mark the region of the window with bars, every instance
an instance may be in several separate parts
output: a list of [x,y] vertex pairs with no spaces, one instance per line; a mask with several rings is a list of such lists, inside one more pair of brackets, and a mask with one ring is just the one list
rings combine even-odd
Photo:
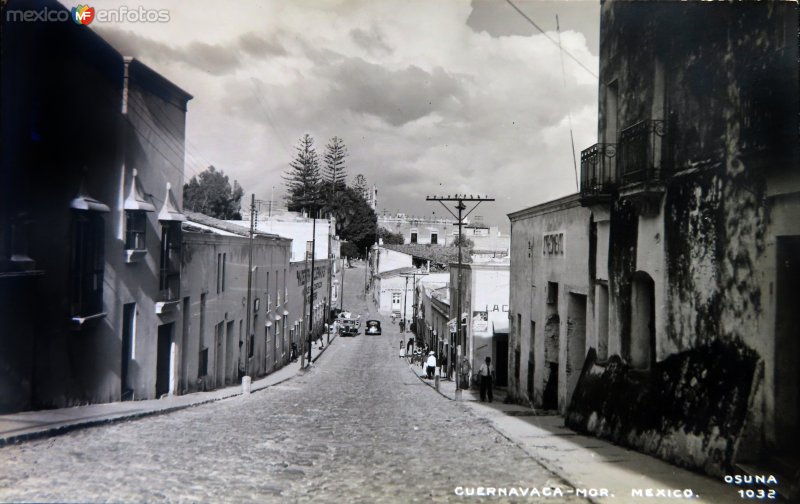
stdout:
[[97,314],[102,312],[102,300],[104,273],[104,219],[100,213],[88,211],[73,212],[71,258],[70,256],[71,288],[71,316],[83,316]]
[[126,236],[126,250],[145,250],[146,246],[146,236],[147,212],[139,210],[125,210]]
[[162,227],[161,254],[160,263],[159,288],[161,292],[162,300],[175,300],[179,298],[180,284],[181,240],[181,222],[163,222]]

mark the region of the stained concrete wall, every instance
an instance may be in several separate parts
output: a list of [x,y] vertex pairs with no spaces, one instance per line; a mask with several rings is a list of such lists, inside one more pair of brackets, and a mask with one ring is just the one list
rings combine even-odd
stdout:
[[[616,121],[620,129],[644,119],[664,119],[667,128],[661,139],[663,186],[647,198],[635,194],[612,201],[609,235],[609,354],[621,357],[613,369],[598,364],[584,370],[586,388],[572,404],[568,424],[681,464],[718,474],[740,460],[760,461],[787,448],[780,443],[797,443],[798,421],[776,428],[781,405],[776,400],[781,389],[797,387],[796,371],[780,378],[775,329],[775,260],[778,235],[800,235],[797,219],[786,220],[787,212],[797,211],[798,159],[796,136],[798,111],[796,6],[787,5],[604,2],[601,13],[601,63],[600,138],[615,137],[606,128],[611,111],[606,110],[608,86],[615,81],[619,91]],[[637,379],[637,371],[624,368],[630,362],[635,312],[632,287],[634,275],[648,274],[655,282],[656,362],[652,380]],[[629,402],[614,398],[617,378],[632,385],[627,390],[642,410],[660,411],[657,429],[648,420],[624,410]],[[736,370],[716,381],[706,378],[721,368]],[[681,411],[660,408],[664,403],[681,405]],[[656,384],[663,372],[668,382]]]
[[[189,305],[189,327],[177,335],[181,350],[178,392],[182,393],[211,389],[238,383],[240,369],[244,371],[246,351],[252,355],[248,360],[248,371],[253,376],[262,376],[287,362],[286,330],[280,331],[280,338],[276,339],[275,326],[290,324],[291,316],[282,316],[288,307],[286,295],[289,267],[290,243],[287,239],[254,237],[252,249],[253,270],[251,289],[251,319],[250,330],[253,337],[252,351],[245,339],[247,334],[247,291],[250,247],[246,236],[223,236],[216,234],[185,231],[184,236],[182,283],[182,295]],[[208,374],[202,375],[199,371],[199,357],[202,349],[208,349]],[[217,346],[215,329],[222,322],[224,330],[221,345]],[[219,261],[220,254],[223,258],[224,283]],[[229,322],[233,322],[233,334],[227,334]],[[216,379],[221,373],[224,378],[221,382]],[[281,315],[281,320],[275,321],[275,315]],[[217,363],[221,363],[224,369],[217,369]]]
[[[583,358],[588,348],[596,346],[598,337],[594,332],[594,284],[590,282],[590,260],[603,277],[606,269],[597,263],[590,253],[591,210],[580,206],[578,194],[510,214],[512,233],[510,288],[510,311],[512,322],[510,328],[509,371],[510,391],[519,400],[531,399],[535,405],[542,406],[546,387],[550,378],[548,363],[558,363],[557,408],[563,412],[575,386]],[[586,296],[585,312],[580,325],[583,345],[569,344],[570,328],[569,300],[571,295]],[[558,284],[555,303],[548,304],[548,290],[551,284]],[[528,390],[527,375],[533,365],[533,391]],[[516,372],[515,353],[518,348],[520,357],[519,376],[514,376]],[[531,335],[531,321],[535,324],[535,334]],[[529,358],[531,352],[535,358],[532,363]]]

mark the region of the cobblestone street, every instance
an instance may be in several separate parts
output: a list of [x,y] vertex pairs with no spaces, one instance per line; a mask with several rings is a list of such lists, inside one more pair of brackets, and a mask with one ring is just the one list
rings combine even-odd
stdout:
[[[361,502],[437,502],[461,500],[454,492],[457,487],[548,487],[571,488],[461,404],[449,401],[418,380],[397,354],[398,327],[386,322],[383,335],[336,339],[311,370],[289,381],[254,394],[145,419],[78,431],[67,435],[0,448],[0,501],[114,502],[191,501],[208,502],[322,501]],[[349,291],[345,305],[362,308],[362,319],[367,316],[363,300]],[[548,502],[581,502],[569,495]],[[363,269],[349,269],[355,279]]]

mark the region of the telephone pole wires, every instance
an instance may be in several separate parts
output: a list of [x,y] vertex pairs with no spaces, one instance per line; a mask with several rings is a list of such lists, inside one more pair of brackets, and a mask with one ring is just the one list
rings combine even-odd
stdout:
[[[484,201],[495,201],[495,199],[487,196],[477,196],[462,194],[457,194],[453,196],[426,196],[426,201],[438,201],[453,217],[457,219],[458,227],[458,267],[456,325],[457,330],[456,337],[454,342],[456,351],[454,356],[452,350],[452,343],[450,355],[448,355],[448,377],[451,373],[455,364],[454,360],[460,360],[460,354],[466,351],[466,343],[462,330],[462,317],[461,310],[462,288],[462,267],[463,263],[462,254],[463,237],[462,228],[465,219]],[[458,211],[457,215],[450,210],[444,202],[458,202],[454,208]],[[474,206],[464,216],[464,212],[467,208],[464,202],[476,202]],[[456,397],[458,400],[461,396],[459,380],[456,379]]]

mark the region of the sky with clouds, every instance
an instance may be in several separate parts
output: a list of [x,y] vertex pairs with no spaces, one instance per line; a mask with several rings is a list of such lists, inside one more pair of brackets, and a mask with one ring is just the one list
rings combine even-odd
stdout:
[[[515,1],[516,5],[548,34],[540,33],[505,1],[497,0],[248,1],[236,2],[165,0],[142,2],[146,8],[169,9],[169,23],[94,23],[90,26],[126,55],[135,56],[193,95],[187,116],[186,178],[213,164],[261,199],[284,196],[283,178],[298,138],[308,131],[315,139],[319,153],[334,134],[344,139],[349,152],[347,167],[351,181],[359,173],[379,189],[379,211],[442,216],[445,210],[424,200],[427,194],[487,194],[498,201],[483,204],[476,214],[507,229],[507,213],[576,192],[569,128],[571,116],[576,154],[596,142],[598,44],[599,1]],[[563,65],[557,45],[556,14],[559,18],[562,47],[593,72],[564,56]],[[93,1],[95,9],[133,5],[122,0]]]

